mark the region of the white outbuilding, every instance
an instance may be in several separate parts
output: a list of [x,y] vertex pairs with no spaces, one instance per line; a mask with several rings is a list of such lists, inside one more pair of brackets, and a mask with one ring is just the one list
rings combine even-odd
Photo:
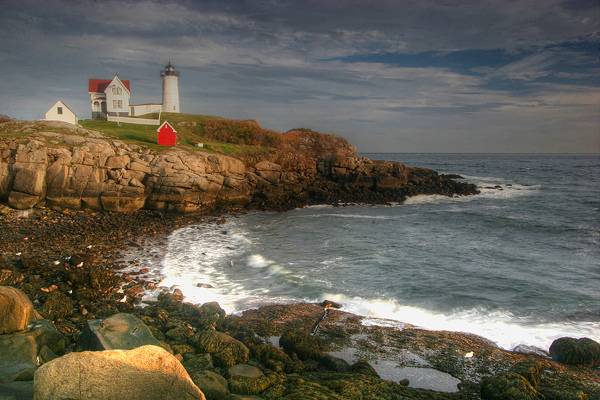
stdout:
[[63,101],[59,100],[45,113],[45,120],[52,121],[60,121],[69,123],[73,124],[77,124],[78,120],[76,115]]

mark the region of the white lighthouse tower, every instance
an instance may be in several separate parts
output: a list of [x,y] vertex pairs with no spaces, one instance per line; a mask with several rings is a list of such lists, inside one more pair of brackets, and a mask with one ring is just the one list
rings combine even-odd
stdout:
[[163,92],[162,103],[162,112],[176,113],[180,112],[179,94],[178,83],[180,73],[172,66],[170,60],[168,64],[161,72]]

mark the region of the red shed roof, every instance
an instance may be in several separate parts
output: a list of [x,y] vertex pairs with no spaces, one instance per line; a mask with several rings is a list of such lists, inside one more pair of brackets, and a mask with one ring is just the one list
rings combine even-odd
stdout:
[[[103,93],[112,80],[113,79],[97,79],[93,78],[88,80],[88,92],[99,93]],[[130,80],[121,80],[121,81],[130,92]]]

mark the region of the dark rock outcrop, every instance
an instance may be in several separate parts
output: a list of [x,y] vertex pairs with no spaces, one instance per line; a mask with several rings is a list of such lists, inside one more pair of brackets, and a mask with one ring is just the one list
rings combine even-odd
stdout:
[[19,210],[44,205],[57,209],[80,208],[126,212],[142,209],[190,212],[234,205],[255,208],[287,209],[308,204],[349,202],[380,203],[403,200],[408,196],[419,194],[463,195],[477,193],[474,185],[457,181],[428,169],[408,167],[398,162],[376,161],[357,156],[355,148],[342,138],[299,129],[279,136],[276,148],[260,157],[240,159],[220,154],[175,148],[159,152],[105,137],[98,132],[77,128],[72,135],[39,131],[23,138],[0,140],[0,200]]

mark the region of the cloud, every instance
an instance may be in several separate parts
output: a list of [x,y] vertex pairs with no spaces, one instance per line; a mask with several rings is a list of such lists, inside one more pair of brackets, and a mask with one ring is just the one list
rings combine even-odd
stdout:
[[[254,1],[73,1],[51,0],[43,3],[25,0],[3,4],[0,40],[0,73],[11,78],[0,80],[0,112],[24,118],[37,118],[60,96],[83,117],[89,114],[85,80],[90,76],[109,77],[116,72],[132,81],[134,102],[158,101],[160,94],[159,70],[170,57],[182,72],[181,93],[184,111],[258,119],[268,127],[282,130],[302,126],[344,134],[365,151],[461,151],[507,151],[506,139],[520,151],[567,149],[580,152],[598,148],[597,115],[599,77],[598,52],[600,21],[589,17],[594,3],[548,0],[542,8],[536,0],[455,2],[426,0],[364,2],[356,0]],[[559,132],[577,139],[566,144]]]

